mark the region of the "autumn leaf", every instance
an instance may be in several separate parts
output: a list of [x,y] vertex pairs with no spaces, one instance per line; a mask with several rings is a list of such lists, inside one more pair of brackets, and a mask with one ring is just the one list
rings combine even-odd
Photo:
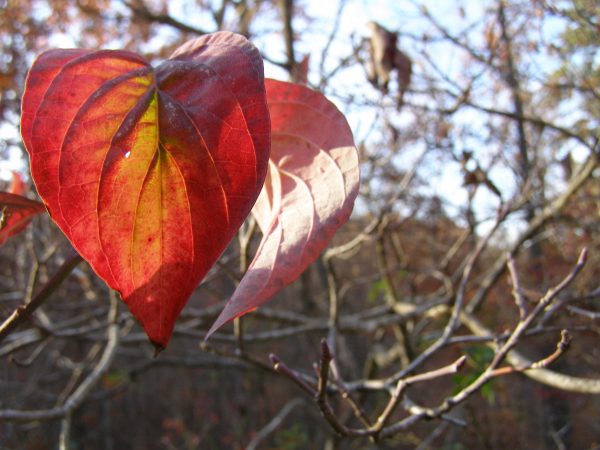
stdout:
[[329,243],[335,232],[350,216],[359,186],[358,156],[351,131],[343,114],[320,93],[300,85],[267,79],[266,84],[268,105],[271,114],[272,144],[268,175],[260,195],[252,211],[263,233],[263,238],[253,260],[235,292],[207,334],[207,338],[223,324],[260,306],[285,286],[297,279]]
[[126,51],[54,50],[42,54],[35,62],[28,75],[22,107],[22,135],[30,157],[32,176],[38,191],[53,218],[77,250],[108,285],[119,293],[157,348],[165,348],[171,336],[175,321],[190,295],[220,255],[250,211],[264,182],[270,146],[270,122],[265,96],[262,59],[256,48],[242,36],[227,32],[217,32],[186,43],[155,70],[140,56]]
[[9,192],[14,194],[21,195],[25,193],[26,188],[26,184],[25,182],[19,173],[13,170],[12,173],[12,179],[11,184],[9,188]]
[[13,236],[26,228],[34,216],[44,211],[44,204],[13,193],[5,192],[0,192],[0,245],[3,245],[9,237]]

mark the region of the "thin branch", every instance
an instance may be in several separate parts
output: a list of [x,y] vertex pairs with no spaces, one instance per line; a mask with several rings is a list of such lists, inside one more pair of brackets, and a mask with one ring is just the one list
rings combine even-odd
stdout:
[[521,367],[516,367],[510,366],[497,369],[492,372],[492,376],[495,377],[512,373],[517,373],[524,372],[528,370],[544,368],[554,362],[566,352],[570,347],[572,337],[567,330],[561,330],[561,336],[554,352],[546,357],[529,365]]
[[281,410],[270,420],[268,424],[256,433],[246,447],[246,450],[253,450],[257,449],[259,444],[277,429],[284,421],[291,412],[299,406],[303,406],[304,402],[301,398],[294,398],[294,399],[285,404]]
[[[382,425],[377,426],[378,434],[382,437],[390,436],[411,427],[420,420],[441,417],[456,405],[465,401],[485,384],[494,377],[520,371],[527,373],[535,373],[539,371],[562,355],[568,347],[570,342],[570,337],[568,333],[562,332],[560,341],[554,353],[536,363],[529,364],[521,370],[505,369],[498,369],[499,365],[516,345],[523,334],[544,309],[553,302],[557,295],[567,287],[577,276],[583,268],[587,259],[587,251],[584,249],[572,271],[556,286],[548,290],[535,307],[523,320],[519,322],[507,340],[497,351],[495,357],[483,373],[474,381],[458,393],[444,400],[440,406],[433,408],[425,408],[414,405],[409,408],[410,416],[386,427]],[[393,410],[405,388],[408,384],[432,379],[457,370],[465,362],[463,357],[452,365],[438,370],[400,380],[397,384],[391,399],[378,420],[385,422],[389,416],[388,411]],[[342,430],[344,434],[354,436],[365,435],[365,430],[352,430],[344,427]],[[463,317],[467,313],[461,312],[459,317]]]
[[447,366],[424,373],[412,376],[398,381],[390,396],[390,399],[374,424],[363,428],[350,428],[341,423],[328,401],[327,397],[330,365],[333,357],[328,347],[327,340],[323,339],[321,343],[321,359],[318,368],[318,380],[315,388],[310,385],[294,371],[290,369],[275,355],[271,355],[275,370],[288,378],[313,397],[323,416],[339,436],[370,437],[377,439],[380,434],[384,434],[388,428],[386,424],[399,403],[405,390],[411,385],[432,380],[455,373],[464,365],[467,358],[463,356]]
[[[117,319],[118,315],[118,300],[115,293],[112,290],[110,295],[111,305],[109,313],[109,325],[107,329],[107,343],[101,357],[95,367],[78,387],[66,400],[61,406],[45,410],[16,410],[8,409],[0,410],[0,419],[14,421],[28,421],[58,419],[65,418],[78,408],[85,400],[93,388],[98,382],[103,375],[109,368],[115,356],[118,345],[119,339]],[[68,432],[61,433],[65,438],[68,438]]]
[[418,157],[412,166],[411,170],[407,171],[398,185],[395,193],[387,202],[379,214],[375,217],[366,225],[362,231],[357,234],[348,242],[328,249],[324,255],[324,261],[335,257],[339,257],[344,254],[352,251],[365,241],[371,239],[372,234],[377,231],[381,224],[385,221],[385,217],[392,211],[398,200],[406,191],[416,176],[418,167],[427,154],[427,150],[423,150]]
[[294,44],[294,33],[292,21],[293,20],[294,0],[280,0],[282,12],[284,29],[283,32],[286,51],[286,69],[292,74],[296,65],[296,60]]
[[391,415],[400,401],[405,390],[412,384],[433,380],[438,378],[457,373],[464,365],[466,357],[462,356],[452,363],[444,367],[421,374],[409,377],[403,380],[399,380],[388,403],[374,425],[371,429],[376,433],[379,433],[387,423]]
[[463,309],[467,286],[476,263],[483,251],[498,228],[508,213],[509,209],[506,205],[499,213],[494,225],[485,236],[480,239],[475,248],[467,260],[456,295],[450,318],[447,323],[440,338],[424,351],[415,358],[409,365],[392,377],[390,381],[395,382],[404,377],[429,358],[445,345],[460,324],[460,315]]
[[298,374],[293,370],[289,368],[286,364],[282,362],[278,356],[274,354],[270,354],[270,359],[273,365],[273,369],[277,372],[285,376],[291,380],[303,390],[313,398],[317,393],[314,387],[313,387]]
[[512,293],[516,303],[519,313],[520,320],[523,320],[527,314],[527,310],[524,297],[521,288],[519,279],[515,265],[514,259],[510,253],[507,257],[507,265],[509,272],[510,278],[513,288]]
[[[501,30],[501,37],[505,47],[506,63],[506,69],[504,72],[505,78],[511,92],[517,126],[518,146],[519,150],[522,180],[525,182],[530,175],[531,168],[530,164],[528,146],[523,115],[524,108],[520,85],[518,77],[517,69],[514,62],[512,47],[512,40],[508,32],[506,20],[504,0],[499,0],[498,5],[498,20]],[[532,214],[531,207],[528,214]]]
[[327,389],[330,364],[332,360],[332,355],[329,349],[326,338],[321,341],[321,359],[319,367],[319,376],[317,386],[317,392],[315,396],[315,400],[324,417],[338,434],[343,436],[347,434],[347,428],[339,422],[337,416],[333,411],[327,399]]
[[[327,40],[321,52],[321,56],[319,66],[319,72],[321,77],[321,81],[319,84],[319,89],[322,90],[325,88],[326,81],[329,77],[325,77],[325,62],[328,56],[331,45],[335,38],[338,33],[344,9],[346,5],[346,0],[338,0],[338,5],[335,16],[332,28]],[[340,61],[336,66],[343,64]]]
[[537,317],[549,306],[559,293],[565,289],[576,277],[583,268],[587,260],[587,249],[584,248],[581,252],[577,262],[573,269],[559,284],[554,287],[549,289],[543,297],[539,301],[533,310],[522,320],[517,325],[514,331],[508,339],[497,352],[490,366],[493,368],[497,367],[511,349],[516,345],[523,334],[530,326]]
[[[582,269],[586,261],[587,253],[585,248],[581,253],[577,263],[571,272],[557,285],[547,291],[534,308],[524,320],[520,322],[502,347],[496,354],[493,362],[490,366],[490,373],[495,369],[494,364],[496,365],[505,358],[511,366],[515,367],[536,370],[525,370],[523,373],[530,378],[544,384],[568,391],[592,394],[600,394],[600,379],[590,379],[561,374],[544,368],[548,363],[554,360],[566,350],[568,342],[568,335],[561,334],[558,351],[537,363],[531,361],[513,349],[520,337],[524,335],[530,324],[553,302],[557,295],[569,285]],[[465,311],[461,316],[461,322],[477,335],[488,336],[493,333],[469,312]]]
[[476,103],[468,99],[464,99],[464,104],[476,110],[490,114],[496,115],[515,120],[523,121],[539,127],[550,129],[559,133],[566,137],[576,140],[588,148],[592,148],[595,144],[588,142],[585,138],[569,129],[556,124],[542,118],[515,112],[508,111],[489,106],[484,106]]
[[13,331],[21,324],[28,320],[34,311],[46,301],[59,287],[62,283],[78,264],[83,260],[80,255],[72,251],[72,253],[63,263],[55,274],[32,299],[31,301],[16,308],[13,312],[0,326],[0,343]]
[[487,296],[487,294],[507,268],[507,254],[513,255],[517,253],[525,241],[535,235],[547,222],[556,217],[565,206],[570,198],[577,192],[592,175],[594,170],[598,164],[598,155],[594,150],[582,165],[578,173],[574,175],[566,189],[537,215],[530,221],[527,227],[515,240],[506,254],[497,259],[490,271],[475,294],[473,298],[467,306],[466,311],[471,314],[476,311]]
[[595,320],[599,320],[600,318],[600,312],[592,311],[587,310],[579,307],[573,306],[568,306],[567,309],[570,312],[575,314],[580,315],[589,319]]
[[206,30],[189,25],[182,22],[167,14],[157,14],[153,12],[144,4],[142,0],[138,0],[134,2],[125,0],[122,0],[122,3],[129,8],[134,15],[139,18],[151,23],[156,23],[168,25],[180,31],[199,35],[203,35],[209,33]]

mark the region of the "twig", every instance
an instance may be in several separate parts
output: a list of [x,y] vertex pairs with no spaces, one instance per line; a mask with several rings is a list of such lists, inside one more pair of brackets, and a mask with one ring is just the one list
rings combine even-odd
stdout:
[[507,266],[509,271],[510,279],[512,283],[513,288],[512,293],[516,303],[519,313],[520,320],[523,320],[527,314],[527,310],[524,297],[523,296],[517,272],[516,270],[514,258],[509,254],[507,257]]
[[[0,410],[0,420],[23,421],[48,420],[53,419],[61,419],[66,417],[74,411],[84,402],[91,390],[97,383],[110,366],[117,350],[119,338],[117,321],[118,313],[118,300],[115,294],[111,290],[111,307],[109,313],[109,325],[107,329],[107,343],[100,359],[94,368],[86,378],[79,386],[66,400],[61,406],[45,410],[28,410],[30,411],[8,409]],[[68,433],[65,431],[61,433],[65,439],[68,438]]]
[[448,422],[442,422],[414,449],[417,450],[428,450],[435,447],[431,446],[434,441],[440,436],[444,433],[448,426]]
[[69,450],[70,446],[70,432],[71,428],[72,414],[70,410],[61,421],[61,424],[59,438],[59,450]]
[[[329,378],[329,371],[333,356],[330,351],[326,339],[321,340],[321,359],[318,368],[318,377],[316,388],[312,386],[287,366],[275,355],[270,355],[276,371],[290,379],[315,400],[323,416],[339,436],[372,437],[376,439],[387,430],[386,424],[399,403],[405,390],[411,385],[418,383],[432,380],[455,373],[465,364],[466,357],[462,356],[454,362],[444,367],[424,373],[412,376],[398,381],[390,396],[390,399],[374,424],[363,428],[350,428],[341,423],[328,401],[327,395]],[[423,413],[420,418],[424,418],[427,414]]]
[[[238,235],[238,239],[240,250],[240,259],[239,263],[240,273],[243,274],[247,271],[250,263],[249,254],[249,244],[255,232],[257,223],[253,216],[251,216],[245,227],[240,228]],[[243,318],[239,317],[236,317],[233,322],[234,328],[234,335],[236,339],[236,353],[242,354],[245,352],[244,343],[244,326]]]
[[296,372],[291,369],[284,363],[280,359],[277,355],[271,353],[270,358],[273,365],[273,369],[277,372],[285,376],[291,380],[296,384],[309,395],[313,398],[318,392],[300,376]]
[[337,279],[332,262],[328,259],[324,259],[323,262],[326,269],[328,290],[329,306],[328,329],[327,341],[328,345],[328,351],[334,355],[337,353],[337,337],[339,322],[339,296],[337,284]]
[[412,384],[428,381],[458,372],[464,364],[466,360],[466,356],[461,356],[461,357],[449,365],[441,368],[407,378],[403,380],[399,380],[386,407],[378,418],[375,424],[371,429],[376,433],[380,432],[386,424],[402,397],[403,392]]
[[476,262],[491,238],[502,222],[508,213],[509,209],[507,205],[500,211],[494,225],[483,238],[482,237],[469,257],[465,266],[459,286],[457,290],[456,297],[452,310],[450,318],[447,323],[440,338],[418,356],[412,360],[410,364],[391,378],[390,382],[396,382],[411,372],[434,354],[445,345],[460,324],[460,315],[463,308],[467,285],[475,266]]
[[567,330],[561,330],[561,338],[557,344],[556,349],[552,354],[544,358],[525,367],[514,367],[510,366],[497,369],[492,372],[492,376],[495,377],[512,373],[518,373],[533,369],[544,368],[555,361],[567,351],[570,345],[572,338]]
[[296,63],[294,43],[295,39],[292,21],[294,10],[294,0],[280,0],[282,11],[284,30],[283,30],[286,53],[286,67],[289,73],[293,73]]
[[299,398],[294,398],[294,399],[285,404],[281,410],[270,420],[268,424],[256,433],[246,447],[246,450],[255,450],[261,442],[278,428],[292,411],[299,406],[303,405],[303,400]]
[[[496,353],[490,365],[486,371],[493,376],[494,372],[500,363],[512,348],[514,348],[523,334],[546,307],[555,299],[557,295],[571,283],[583,268],[587,260],[587,249],[584,248],[581,252],[577,262],[572,270],[559,284],[554,287],[549,289],[545,295],[541,298],[533,310],[523,319],[518,323],[511,335]],[[561,336],[565,341],[561,340],[559,344],[559,348],[567,348],[570,341],[570,336],[563,332]],[[558,356],[565,350],[561,350]],[[529,367],[533,368],[534,364]]]
[[[515,254],[521,247],[525,241],[537,233],[546,223],[557,215],[562,210],[569,200],[583,185],[592,175],[598,164],[598,152],[592,151],[587,159],[582,165],[578,173],[572,177],[570,182],[566,189],[529,222],[528,226],[513,243],[507,254]],[[479,307],[486,297],[488,293],[505,270],[507,261],[506,255],[502,255],[494,264],[472,300],[467,304],[466,311],[470,314],[474,313]]]
[[[591,394],[600,394],[600,379],[583,378],[559,373],[543,368],[523,372],[527,377],[544,384],[555,387],[562,390]],[[473,332],[478,335],[490,336],[493,333],[487,328],[476,318],[467,312],[464,312],[461,316],[462,323]],[[514,349],[506,355],[506,360],[511,366],[518,367],[531,367],[534,363]]]
[[208,33],[207,31],[184,23],[167,14],[156,14],[149,10],[147,6],[141,1],[136,1],[137,5],[129,1],[122,0],[122,3],[129,8],[134,15],[150,23],[155,22],[173,27],[181,31],[198,35],[203,35]]
[[585,317],[594,320],[599,320],[600,318],[600,312],[592,311],[587,310],[579,307],[573,306],[568,306],[567,309],[568,311]]
[[[512,38],[509,34],[505,10],[504,0],[498,0],[498,21],[501,31],[501,36],[504,46],[504,56],[506,63],[504,67],[506,69],[503,74],[506,82],[510,89],[517,128],[517,132],[519,153],[520,174],[524,183],[531,175],[531,168],[525,124],[523,117],[524,108],[521,87],[519,81],[519,74],[513,58]],[[527,205],[528,209],[527,214],[533,214],[532,205]]]
[[[534,309],[528,314],[526,318],[518,323],[510,337],[497,351],[493,360],[479,377],[466,387],[456,394],[444,400],[442,404],[434,408],[423,408],[406,418],[388,427],[382,431],[382,435],[389,435],[394,434],[412,425],[418,420],[425,418],[434,418],[439,417],[457,405],[465,401],[495,376],[514,372],[514,370],[508,369],[497,370],[499,365],[518,342],[522,335],[536,318],[554,299],[557,295],[569,285],[582,269],[585,264],[588,252],[584,249],[581,253],[576,265],[570,273],[557,285],[549,290],[540,300]],[[559,343],[559,347],[556,352],[539,362],[538,368],[552,361],[559,357],[568,346],[568,334],[563,334]],[[527,369],[533,369],[536,364],[529,364]],[[530,371],[535,372],[540,369]]]
[[339,435],[347,435],[347,428],[339,422],[336,415],[333,411],[327,400],[327,389],[330,364],[332,360],[332,355],[327,344],[327,340],[323,339],[321,342],[321,359],[319,367],[319,376],[317,386],[317,392],[315,396],[315,400],[325,418]]
[[31,301],[16,308],[12,314],[0,325],[0,343],[16,328],[21,324],[26,321],[37,308],[42,305],[47,298],[58,289],[61,284],[78,264],[83,260],[79,254],[73,252],[60,267],[54,276],[48,281]]
[[346,0],[338,0],[338,4],[333,24],[332,29],[328,36],[327,40],[322,50],[321,55],[319,66],[319,72],[321,77],[321,81],[319,84],[319,88],[322,92],[325,87],[327,77],[325,75],[325,62],[328,56],[331,45],[333,41],[338,33],[342,15],[346,4]]

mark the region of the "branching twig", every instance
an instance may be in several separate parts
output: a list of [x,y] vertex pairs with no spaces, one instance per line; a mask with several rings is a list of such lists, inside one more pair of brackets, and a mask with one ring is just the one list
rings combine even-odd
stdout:
[[56,291],[61,284],[72,271],[82,260],[79,254],[72,252],[61,266],[56,273],[42,288],[29,303],[19,306],[0,326],[0,343],[15,329],[21,324],[30,318],[32,313],[54,292]]
[[447,323],[440,338],[418,356],[412,360],[410,364],[391,378],[390,381],[394,383],[413,371],[417,367],[446,345],[447,342],[460,324],[460,314],[463,309],[467,285],[475,266],[476,262],[494,234],[508,213],[509,209],[506,205],[499,213],[494,225],[485,236],[481,238],[476,247],[471,254],[463,271],[462,277],[456,295],[450,318]]
[[[51,409],[43,410],[16,410],[8,409],[0,410],[0,420],[25,421],[60,419],[67,417],[83,403],[92,389],[97,383],[110,366],[117,350],[119,338],[117,321],[118,311],[118,300],[115,295],[111,290],[111,307],[109,313],[109,325],[107,329],[107,343],[100,359],[94,368],[79,386],[65,401],[62,405]],[[64,434],[64,440],[68,439],[68,435]]]
[[294,398],[294,399],[285,404],[281,410],[270,420],[268,424],[257,432],[246,447],[246,450],[255,450],[261,442],[278,428],[293,410],[304,403],[302,399],[298,398]]
[[330,364],[333,358],[328,347],[327,340],[323,339],[321,343],[321,359],[318,368],[318,379],[315,387],[312,386],[296,373],[288,367],[275,355],[270,355],[276,371],[290,379],[315,400],[323,416],[339,436],[359,436],[376,438],[385,432],[387,423],[400,401],[405,390],[410,386],[417,383],[429,381],[455,373],[463,366],[466,360],[464,356],[447,366],[421,374],[415,375],[398,381],[390,394],[390,399],[373,425],[366,424],[365,428],[350,428],[340,422],[328,401],[328,389]]
[[555,361],[567,351],[573,338],[567,330],[562,330],[560,339],[556,346],[556,350],[551,354],[544,358],[527,366],[521,367],[514,367],[510,366],[496,369],[492,372],[492,376],[495,377],[512,373],[524,372],[528,370],[544,368]]
[[530,221],[527,227],[515,240],[506,254],[499,258],[493,265],[489,273],[484,280],[474,296],[467,306],[466,311],[471,314],[476,311],[487,296],[488,293],[507,267],[507,254],[515,255],[526,240],[532,237],[536,233],[549,221],[553,218],[564,208],[568,201],[584,184],[592,175],[593,171],[598,165],[598,154],[592,151],[585,162],[581,166],[577,174],[572,177],[570,182],[566,189],[555,199],[551,202],[537,215]]
[[167,14],[158,14],[154,13],[140,0],[134,2],[132,1],[122,0],[122,3],[129,8],[134,15],[148,22],[168,25],[182,32],[190,33],[198,35],[203,35],[208,33],[207,31],[184,23]]

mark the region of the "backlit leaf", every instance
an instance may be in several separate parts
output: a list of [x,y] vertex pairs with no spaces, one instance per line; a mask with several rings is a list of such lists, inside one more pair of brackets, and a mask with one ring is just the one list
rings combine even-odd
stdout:
[[21,130],[30,157],[33,180],[52,217],[80,253],[112,289],[117,289],[156,347],[165,347],[170,337],[177,317],[192,292],[225,248],[251,209],[260,190],[266,173],[270,142],[269,116],[265,98],[262,59],[255,47],[242,36],[220,31],[186,43],[155,70],[140,56],[126,51],[54,50],[41,55],[30,70],[23,99]]
[[318,256],[328,244],[336,230],[349,219],[358,190],[359,182],[358,156],[351,131],[343,114],[321,94],[301,85],[266,79],[267,96],[272,126],[272,146],[268,178],[252,211],[263,233],[263,238],[255,256],[240,284],[209,332],[208,336],[225,323],[258,307],[289,283],[295,280]]
[[34,216],[44,211],[46,207],[41,203],[19,195],[7,192],[0,192],[0,245],[4,244],[7,239],[23,230],[27,226]]

